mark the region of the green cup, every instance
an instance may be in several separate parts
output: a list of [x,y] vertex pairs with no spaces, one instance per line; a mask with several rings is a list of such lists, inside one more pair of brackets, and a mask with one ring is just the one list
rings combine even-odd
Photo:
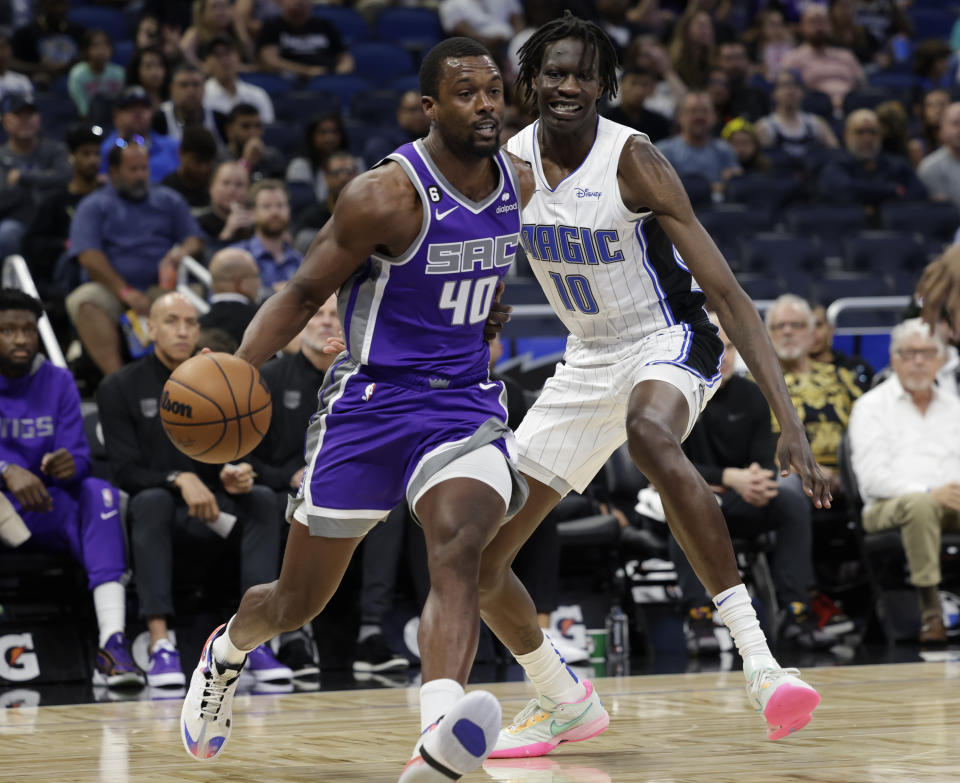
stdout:
[[599,663],[605,661],[606,657],[607,643],[607,631],[604,627],[599,629],[587,629],[587,646],[589,657],[589,662],[594,663]]

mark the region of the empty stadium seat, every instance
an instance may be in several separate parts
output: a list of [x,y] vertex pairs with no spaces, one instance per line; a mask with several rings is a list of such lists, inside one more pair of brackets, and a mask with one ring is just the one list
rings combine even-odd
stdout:
[[726,184],[726,198],[729,202],[745,204],[755,210],[763,212],[772,219],[785,205],[801,196],[803,185],[794,177],[762,175],[746,175],[730,179]]
[[343,105],[348,105],[354,94],[360,91],[371,89],[375,86],[367,80],[357,76],[329,74],[312,78],[306,85],[307,91],[322,91],[336,93]]
[[849,92],[845,97],[843,103],[843,110],[845,115],[849,114],[853,111],[860,109],[875,109],[878,104],[891,100],[894,97],[889,90],[883,87],[869,87]]
[[303,133],[301,125],[283,122],[275,122],[264,127],[263,139],[265,144],[275,147],[281,151],[287,159],[295,155],[303,142]]
[[270,96],[272,101],[276,103],[277,99],[288,92],[293,88],[293,82],[285,77],[275,74],[260,72],[241,73],[240,78],[244,81],[260,87],[266,91]]
[[833,106],[830,96],[825,93],[817,91],[807,91],[804,96],[802,106],[803,111],[810,112],[829,119],[833,117]]
[[394,90],[384,89],[357,92],[351,100],[350,113],[353,118],[366,122],[377,124],[381,126],[392,124],[395,120],[396,112],[399,96]]
[[960,214],[955,206],[949,202],[887,202],[880,207],[884,227],[889,230],[919,234],[925,242],[932,239],[950,243],[960,225]]
[[697,210],[697,216],[701,223],[717,244],[727,261],[736,269],[739,264],[741,239],[772,228],[766,215],[741,204],[717,204]]
[[712,199],[712,193],[711,184],[705,176],[698,174],[681,174],[680,178],[689,199],[694,207],[710,205]]
[[768,232],[758,234],[741,241],[741,264],[746,272],[757,274],[764,274],[780,278],[788,291],[803,296],[808,296],[809,284],[809,276],[818,274],[824,265],[821,246],[814,238],[793,236],[788,234]]
[[354,43],[368,39],[370,32],[369,28],[363,16],[353,9],[341,6],[314,4],[312,8],[312,16],[331,22],[336,27],[344,44],[350,49]]
[[378,17],[375,25],[377,38],[382,41],[394,42],[409,50],[424,53],[445,37],[436,11],[425,8],[390,7],[384,9]]
[[135,50],[135,43],[131,40],[125,39],[123,40],[117,40],[113,41],[113,53],[110,61],[125,67],[130,61]]
[[100,29],[105,31],[113,41],[129,39],[132,33],[131,26],[126,16],[119,9],[107,8],[99,6],[80,6],[69,9],[66,16],[70,21],[87,29]]
[[374,42],[353,44],[351,50],[355,63],[354,73],[358,76],[366,79],[375,84],[383,84],[395,78],[414,73],[414,66],[411,54],[401,47],[392,43]]
[[815,205],[797,205],[787,208],[784,213],[785,222],[790,231],[799,236],[814,236],[820,240],[825,256],[841,256],[843,251],[842,239],[845,235],[866,229],[866,213],[862,207],[855,204],[845,205],[841,204],[825,206]]
[[339,113],[342,105],[341,99],[336,93],[322,90],[300,91],[290,91],[273,99],[276,120],[289,123],[299,123],[302,127],[313,117],[331,112]]
[[927,259],[922,245],[912,234],[890,231],[863,231],[844,240],[846,269],[850,271],[869,271],[882,274],[899,270],[912,270],[919,271],[925,264]]

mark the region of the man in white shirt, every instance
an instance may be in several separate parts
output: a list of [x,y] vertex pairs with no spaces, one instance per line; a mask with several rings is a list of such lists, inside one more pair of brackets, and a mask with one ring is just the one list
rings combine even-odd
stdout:
[[209,78],[205,82],[203,100],[204,107],[208,110],[226,115],[237,105],[243,103],[252,105],[257,108],[262,124],[272,124],[275,118],[273,103],[264,88],[237,79],[240,57],[237,43],[234,39],[224,36],[218,36],[210,41],[203,56],[203,66]]
[[868,533],[899,527],[913,583],[917,589],[921,612],[920,643],[942,643],[946,641],[939,599],[941,530],[960,529],[960,399],[939,390],[934,381],[946,354],[944,342],[919,318],[900,323],[892,332],[890,355],[894,375],[866,394],[854,405],[849,425],[853,467],[864,502],[863,527]]
[[960,101],[949,105],[944,111],[941,119],[939,133],[940,147],[925,157],[918,166],[917,173],[933,200],[950,200],[960,209]]

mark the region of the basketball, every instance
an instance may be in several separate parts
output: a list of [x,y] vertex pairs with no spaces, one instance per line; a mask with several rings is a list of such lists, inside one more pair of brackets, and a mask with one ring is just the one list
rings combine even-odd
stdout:
[[270,424],[272,413],[271,393],[258,370],[245,361],[230,354],[213,352],[194,356],[177,367],[164,385],[160,403],[161,423],[169,438],[178,449],[192,458],[205,463],[220,464],[236,460],[247,454],[260,443]]

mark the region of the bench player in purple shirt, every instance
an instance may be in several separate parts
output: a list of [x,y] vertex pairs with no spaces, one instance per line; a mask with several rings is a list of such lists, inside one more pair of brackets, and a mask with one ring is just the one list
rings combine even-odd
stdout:
[[200,760],[217,756],[229,737],[234,690],[248,651],[280,632],[298,628],[318,614],[331,598],[361,538],[405,497],[425,530],[432,588],[420,621],[420,648],[422,652],[421,739],[400,778],[402,783],[455,780],[481,764],[495,742],[501,721],[500,704],[486,691],[462,692],[476,651],[479,624],[478,576],[481,551],[526,498],[526,485],[514,466],[502,383],[490,381],[484,329],[496,290],[517,250],[521,201],[533,191],[528,167],[517,169],[498,144],[504,106],[502,77],[485,48],[470,39],[455,38],[439,43],[424,59],[420,73],[422,101],[432,127],[426,139],[402,146],[379,166],[353,180],[341,194],[332,219],[323,227],[290,283],[266,302],[249,327],[237,355],[259,366],[296,335],[335,290],[347,348],[328,372],[319,395],[320,410],[307,430],[305,478],[287,513],[292,527],[279,580],[248,590],[231,622],[213,631],[194,673],[182,712],[181,737],[188,753]]
[[18,289],[0,288],[0,489],[31,533],[22,547],[42,551],[68,551],[85,569],[93,596],[100,637],[93,682],[109,686],[143,686],[144,676],[134,663],[125,633],[125,591],[121,581],[126,570],[125,548],[120,516],[118,490],[107,482],[90,475],[91,459],[83,427],[79,394],[69,372],[48,362],[39,352],[38,320],[44,311],[40,302]]

